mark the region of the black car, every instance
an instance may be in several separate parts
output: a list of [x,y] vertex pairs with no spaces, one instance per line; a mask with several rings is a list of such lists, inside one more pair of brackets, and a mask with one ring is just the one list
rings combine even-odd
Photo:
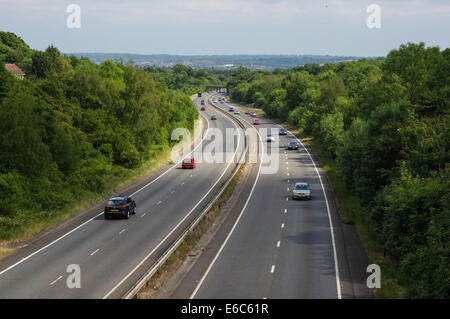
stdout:
[[134,200],[127,196],[123,197],[120,197],[114,197],[110,198],[106,204],[104,211],[104,215],[105,219],[109,219],[113,217],[120,217],[128,219],[130,216],[130,214],[136,214],[136,204]]
[[230,107],[229,110],[229,112],[234,112],[234,108],[232,107]]
[[216,115],[211,115],[211,120],[217,120],[217,119]]
[[297,150],[299,147],[298,143],[294,141],[290,141],[292,142],[289,142],[287,148],[290,150]]
[[279,131],[279,135],[287,135],[287,130],[284,128],[280,128]]

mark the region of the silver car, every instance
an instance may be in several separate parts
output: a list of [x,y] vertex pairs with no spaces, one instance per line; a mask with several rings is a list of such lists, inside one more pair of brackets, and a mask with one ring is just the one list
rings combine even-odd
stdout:
[[293,190],[292,199],[311,199],[311,191],[308,183],[301,182],[303,183],[296,183],[294,188]]
[[266,139],[267,142],[274,142],[275,140],[274,136],[271,134],[267,134]]

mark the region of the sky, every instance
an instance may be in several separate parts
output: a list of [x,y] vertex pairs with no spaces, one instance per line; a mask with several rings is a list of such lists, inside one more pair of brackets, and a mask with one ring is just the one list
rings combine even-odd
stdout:
[[[65,53],[95,52],[116,53],[202,55],[227,54],[302,54],[364,56],[384,56],[392,50],[407,42],[424,42],[428,46],[438,46],[442,49],[450,47],[450,0],[295,0],[126,0],[0,0],[0,31],[12,32],[19,36],[34,49],[42,50],[52,44]],[[68,28],[67,21],[72,12],[66,12],[71,3],[80,7],[80,28]],[[370,22],[380,21],[379,28],[368,28],[367,20],[375,11],[366,12],[370,4],[377,4],[380,10],[379,19]]]

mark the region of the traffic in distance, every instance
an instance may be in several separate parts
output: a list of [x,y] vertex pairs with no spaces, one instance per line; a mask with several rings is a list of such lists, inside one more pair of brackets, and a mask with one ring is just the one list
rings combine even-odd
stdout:
[[[121,218],[129,219],[131,215],[136,214],[136,204],[134,200],[129,197],[118,196],[116,197],[112,197],[107,203],[104,210],[104,219]],[[311,199],[311,191],[308,183],[302,182],[296,183],[292,193],[292,199]],[[194,169],[196,165],[195,159],[191,157],[183,159],[181,166],[182,169]],[[256,125],[260,125],[261,123],[260,119],[256,118],[256,113],[248,110],[243,114],[254,117],[253,124]],[[287,150],[298,150],[300,145],[295,141],[290,141],[287,145]],[[266,135],[266,142],[270,143],[275,141],[275,136],[270,133]],[[240,114],[239,109],[230,106],[229,111],[236,115]],[[287,135],[288,131],[283,127],[279,129],[278,135]],[[201,99],[201,111],[206,111],[205,100]],[[212,120],[217,120],[217,116],[213,114],[210,118]],[[224,98],[218,98],[218,101],[224,102]],[[202,92],[198,92],[198,96],[202,98]]]

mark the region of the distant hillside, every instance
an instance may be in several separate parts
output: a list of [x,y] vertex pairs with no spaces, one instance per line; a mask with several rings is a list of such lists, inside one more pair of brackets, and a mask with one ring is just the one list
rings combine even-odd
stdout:
[[83,56],[88,58],[95,63],[101,63],[108,59],[121,59],[125,62],[131,59],[137,66],[146,67],[144,66],[172,67],[178,63],[197,68],[234,69],[240,66],[244,66],[253,70],[272,70],[278,68],[292,68],[296,66],[314,63],[320,64],[337,63],[344,61],[358,60],[362,57],[348,56],[310,55],[201,55],[195,56],[173,55],[159,54],[161,55],[148,55],[117,53],[67,53],[67,55],[73,55],[79,58]]

